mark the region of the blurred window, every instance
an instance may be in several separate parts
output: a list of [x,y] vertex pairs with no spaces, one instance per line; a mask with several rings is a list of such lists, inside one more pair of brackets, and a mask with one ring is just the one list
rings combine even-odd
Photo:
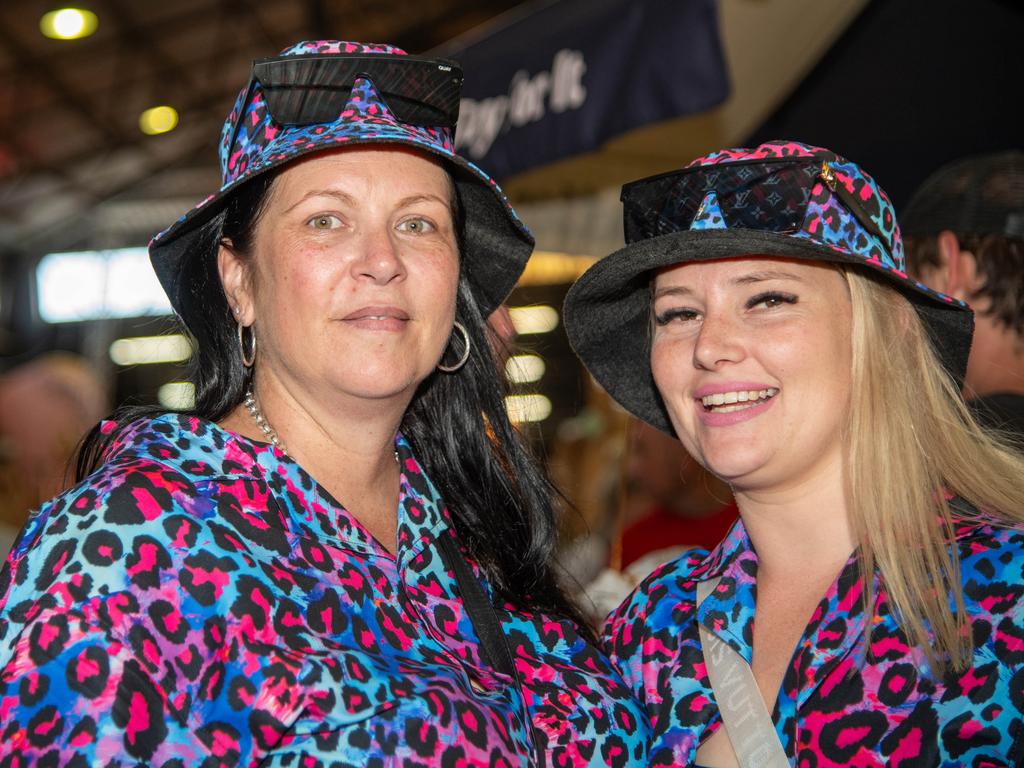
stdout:
[[114,250],[52,253],[42,258],[37,268],[36,280],[40,317],[49,323],[172,314],[171,307],[150,264],[146,247]]

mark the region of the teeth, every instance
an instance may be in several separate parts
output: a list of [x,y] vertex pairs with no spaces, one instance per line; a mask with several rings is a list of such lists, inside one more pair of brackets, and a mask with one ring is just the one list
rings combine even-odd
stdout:
[[768,399],[778,393],[778,388],[765,388],[767,389],[726,392],[709,395],[702,398],[703,405],[708,408],[715,407],[717,412],[727,413],[749,407],[758,401]]

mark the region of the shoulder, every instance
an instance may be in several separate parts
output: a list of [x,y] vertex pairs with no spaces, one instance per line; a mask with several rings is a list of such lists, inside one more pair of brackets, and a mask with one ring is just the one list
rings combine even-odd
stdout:
[[979,611],[996,615],[1018,612],[1024,593],[1024,528],[992,523],[962,523],[957,528],[956,537],[960,560],[961,580],[969,612]]
[[139,419],[112,433],[105,451],[103,463],[86,478],[46,503],[31,516],[10,556],[17,560],[46,542],[49,550],[62,541],[66,546],[85,547],[91,536],[94,546],[109,552],[117,547],[111,540],[123,529],[161,527],[146,524],[161,519],[166,513],[181,507],[184,500],[196,495],[195,482],[200,476],[181,467],[181,452],[167,428],[166,417]]
[[219,508],[218,483],[208,482],[215,472],[188,458],[171,415],[136,421],[114,432],[106,451],[104,463],[87,478],[42,506],[28,521],[0,574],[0,635],[4,634],[8,620],[19,624],[41,609],[65,610],[104,601],[111,595],[159,589],[169,579],[200,592],[214,588],[205,574],[218,567],[230,542]]
[[972,631],[980,653],[989,661],[993,657],[1010,669],[1024,669],[1024,584],[1024,531],[1019,527],[980,523],[966,523],[958,525],[957,536],[964,604],[972,626]]
[[658,638],[666,654],[674,646],[673,637],[678,636],[695,615],[695,588],[694,571],[706,563],[709,553],[703,549],[694,549],[657,568],[642,581],[634,591],[608,618],[604,627],[604,640],[616,660],[624,661],[638,655],[644,647],[652,647],[644,641],[650,638]]

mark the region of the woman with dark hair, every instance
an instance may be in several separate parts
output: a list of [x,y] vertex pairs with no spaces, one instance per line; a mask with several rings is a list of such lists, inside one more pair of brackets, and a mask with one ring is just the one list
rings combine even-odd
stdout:
[[415,58],[389,46],[319,42],[298,44],[274,59],[258,61],[221,134],[223,188],[154,239],[149,249],[155,269],[194,342],[195,408],[179,415],[125,411],[92,432],[80,457],[80,484],[43,507],[24,531],[0,577],[0,752],[11,760],[69,765],[624,765],[644,761],[647,729],[642,713],[557,586],[550,559],[554,536],[551,488],[508,422],[485,321],[513,287],[532,249],[532,239],[491,179],[452,150],[462,73],[453,62]]
[[1024,765],[1024,459],[974,421],[959,392],[971,341],[972,313],[963,302],[930,290],[905,275],[901,237],[891,203],[876,182],[857,165],[827,150],[778,140],[750,149],[727,149],[699,158],[680,170],[631,183],[623,188],[626,247],[598,262],[571,288],[564,317],[571,343],[600,384],[634,415],[679,439],[695,459],[733,488],[741,518],[715,549],[691,551],[653,572],[606,622],[607,645],[651,717],[653,765],[754,766],[985,766]]

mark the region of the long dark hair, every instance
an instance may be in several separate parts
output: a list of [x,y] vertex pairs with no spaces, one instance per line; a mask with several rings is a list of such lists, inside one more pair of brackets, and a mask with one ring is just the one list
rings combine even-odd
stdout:
[[[465,272],[460,269],[455,318],[465,327],[472,351],[463,367],[453,374],[436,371],[420,384],[400,426],[429,477],[441,491],[466,554],[479,564],[501,599],[521,608],[572,619],[587,638],[594,640],[588,624],[560,587],[552,564],[557,540],[554,500],[560,496],[509,420],[505,406],[506,387],[493,352],[486,322]],[[254,230],[265,206],[274,173],[266,173],[237,189],[222,212],[202,227],[197,245],[185,256],[179,274],[180,317],[188,319],[185,330],[194,339],[188,377],[195,387],[195,405],[187,414],[219,422],[242,402],[251,371],[242,364],[236,329],[213,255],[221,242],[230,241],[236,254],[250,254]],[[85,437],[76,457],[76,475],[79,482],[100,466],[111,434],[103,434],[97,426]],[[162,413],[160,408],[134,406],[121,408],[111,417],[120,425]],[[463,249],[464,213],[454,182],[452,207],[463,265],[468,256]]]

